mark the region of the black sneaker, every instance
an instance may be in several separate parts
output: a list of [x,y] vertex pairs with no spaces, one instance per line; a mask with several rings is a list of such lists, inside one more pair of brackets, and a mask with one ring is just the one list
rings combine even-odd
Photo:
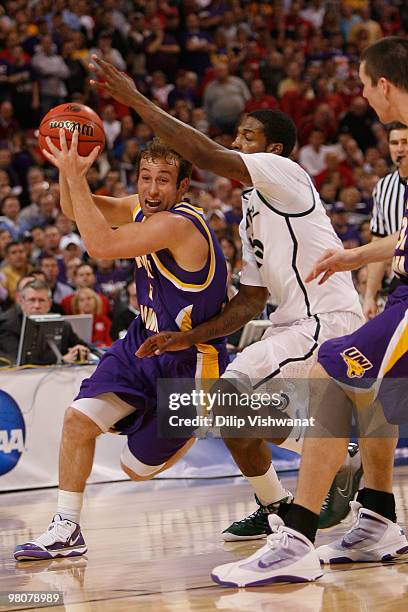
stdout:
[[261,504],[255,494],[255,499],[259,507],[251,515],[233,523],[226,529],[222,533],[223,540],[228,542],[235,541],[258,539],[266,538],[271,532],[268,521],[268,514],[276,514],[281,503],[292,503],[293,497],[291,493],[287,491],[287,496],[278,501],[265,506]]
[[335,526],[347,517],[350,511],[350,503],[354,498],[359,488],[361,479],[363,474],[363,469],[358,444],[354,443],[349,443],[348,450],[348,456],[345,462],[338,472],[324,501],[321,509],[318,528],[321,529],[327,529]]

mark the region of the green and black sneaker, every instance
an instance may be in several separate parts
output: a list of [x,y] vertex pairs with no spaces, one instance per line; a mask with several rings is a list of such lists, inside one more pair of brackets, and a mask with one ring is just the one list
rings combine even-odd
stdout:
[[259,507],[250,515],[238,521],[234,522],[226,529],[222,533],[223,540],[227,542],[248,540],[265,538],[272,533],[269,526],[268,517],[269,514],[276,514],[281,503],[291,503],[293,499],[292,493],[288,492],[287,496],[278,501],[265,506],[261,504],[255,494],[255,500]]
[[318,529],[327,529],[337,525],[346,518],[350,511],[350,503],[354,498],[358,491],[363,473],[363,469],[358,444],[354,443],[349,443],[348,450],[348,455],[345,462],[338,472],[324,501],[320,513]]

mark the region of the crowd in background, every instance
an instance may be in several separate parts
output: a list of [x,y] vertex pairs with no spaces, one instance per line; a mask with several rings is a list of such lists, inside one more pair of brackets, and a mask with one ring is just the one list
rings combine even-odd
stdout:
[[[280,109],[292,117],[298,129],[298,145],[293,156],[311,175],[336,231],[347,249],[371,240],[370,223],[373,190],[379,180],[392,171],[386,131],[361,95],[361,84],[358,77],[358,59],[362,49],[382,36],[408,32],[408,5],[406,1],[244,0],[9,0],[0,4],[0,310],[14,305],[19,278],[33,273],[45,279],[51,288],[55,312],[90,312],[95,315],[94,341],[108,345],[118,332],[111,333],[112,320],[121,315],[131,295],[136,311],[132,261],[90,260],[73,223],[60,212],[58,174],[42,155],[37,143],[37,129],[42,116],[52,107],[70,100],[90,105],[102,118],[106,135],[106,149],[88,175],[91,191],[99,195],[122,196],[136,192],[135,162],[139,152],[152,137],[151,131],[132,111],[89,86],[91,54],[97,54],[131,75],[140,90],[158,105],[226,146],[232,145],[236,125],[243,113],[266,108]],[[223,248],[230,270],[230,296],[239,279],[241,252],[238,227],[241,217],[240,184],[195,169],[188,198],[203,209]],[[356,274],[357,287],[363,293],[365,270]]]

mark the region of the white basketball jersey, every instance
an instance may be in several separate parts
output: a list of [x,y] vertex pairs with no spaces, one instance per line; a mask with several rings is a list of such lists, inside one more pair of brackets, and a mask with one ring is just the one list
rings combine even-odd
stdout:
[[276,324],[285,324],[323,313],[339,311],[350,311],[362,316],[361,306],[349,272],[336,273],[321,286],[316,280],[306,284],[304,279],[325,250],[331,248],[342,248],[342,243],[335,233],[317,192],[306,172],[296,163],[286,158],[270,153],[240,154],[251,177],[253,187],[244,190],[242,195],[243,209],[243,219],[240,226],[240,233],[243,244],[243,265],[240,282],[247,285],[267,287],[278,307],[270,319]]

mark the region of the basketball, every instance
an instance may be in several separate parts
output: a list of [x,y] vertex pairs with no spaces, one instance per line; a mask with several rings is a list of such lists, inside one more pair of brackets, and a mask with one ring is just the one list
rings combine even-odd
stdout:
[[60,148],[59,130],[64,127],[68,148],[70,145],[74,130],[78,131],[78,153],[82,156],[88,156],[95,147],[101,145],[100,154],[105,146],[105,135],[102,121],[98,115],[89,107],[84,105],[73,103],[67,103],[58,106],[50,110],[44,117],[41,122],[39,129],[39,145],[41,149],[48,149],[45,139],[48,135],[55,145]]

